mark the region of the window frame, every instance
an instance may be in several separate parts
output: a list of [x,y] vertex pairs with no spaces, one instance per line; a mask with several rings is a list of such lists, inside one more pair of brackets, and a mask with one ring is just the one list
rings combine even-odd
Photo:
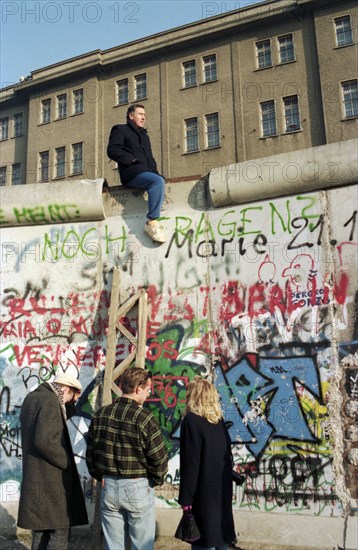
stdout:
[[[294,39],[293,33],[285,33],[287,34],[277,36],[278,52],[279,60],[279,64],[291,63],[292,62],[296,60],[295,54],[295,50]],[[288,38],[286,37],[291,37],[291,45],[287,47],[286,45],[283,49],[281,46],[280,41],[282,39]],[[288,51],[292,51],[292,58],[288,59],[289,58],[283,59],[282,58],[282,53],[286,51],[286,56]]]
[[[205,137],[206,149],[212,149],[217,148],[221,146],[220,139],[220,126],[219,115],[218,111],[213,113],[205,114]],[[216,116],[216,121],[217,127],[213,130],[209,130],[209,123],[208,119],[209,117],[213,117]],[[211,144],[209,144],[210,139],[209,138],[210,134],[214,135],[215,139],[215,143]],[[215,123],[214,121],[214,125],[215,127]]]
[[[256,58],[257,70],[261,70],[267,68],[273,67],[272,53],[271,38],[267,38],[267,39],[260,40],[255,42],[256,54]],[[262,55],[259,50],[259,46],[268,43],[269,47],[267,51],[269,52],[269,63],[265,63],[264,65],[260,65],[260,59],[266,59],[268,53],[264,51]]]
[[[260,114],[261,136],[263,138],[267,138],[279,135],[278,134],[277,118],[276,109],[276,105],[275,100],[273,99],[260,102]],[[264,112],[263,107],[269,105],[273,107],[269,113],[270,116],[268,116],[265,121],[265,115],[268,115]],[[269,132],[265,133],[265,123],[267,123],[269,128]],[[272,121],[274,121],[274,131],[271,131],[272,125]]]
[[20,113],[16,113],[13,115],[14,125],[14,137],[19,137],[23,135],[23,112],[18,112]]
[[[83,88],[80,88],[73,90],[72,97],[73,101],[72,102],[72,115],[76,115],[84,113],[84,97]],[[78,97],[80,98],[78,101]]]
[[[77,142],[71,145],[71,175],[78,175],[83,173],[83,142]],[[80,150],[81,154],[76,159],[76,150],[77,146]],[[76,169],[76,163],[77,163],[80,162],[80,169]]]
[[51,122],[51,98],[45,98],[47,99],[41,100],[41,114],[40,121],[41,119],[41,124],[46,124]]
[[[217,56],[216,53],[212,53],[214,54],[209,54],[202,57],[203,77],[203,84],[213,82],[218,80],[217,60]],[[206,60],[211,59],[209,58],[214,58],[214,63],[209,64],[208,70],[207,71]],[[211,76],[212,72],[215,75],[208,78],[207,77],[208,72]]]
[[[39,182],[45,182],[49,181],[50,171],[50,152],[49,150],[46,150],[39,152]],[[42,161],[47,160],[46,164]]]
[[[182,62],[183,87],[184,88],[189,88],[197,86],[197,72],[196,59],[193,59]],[[193,63],[193,70],[190,71],[189,65]],[[187,71],[186,69],[188,65],[189,70]],[[192,79],[193,74],[194,75],[194,79]]]
[[0,186],[6,186],[7,180],[7,167],[6,165],[0,167]]
[[5,117],[0,118],[0,141],[5,141],[9,139],[9,116],[5,116]]
[[[135,96],[135,100],[136,102],[141,101],[145,99],[147,99],[148,95],[147,86],[147,74],[145,73],[139,73],[141,74],[134,75],[134,82]],[[143,80],[145,84],[140,84],[138,87],[138,79],[142,78],[143,76]],[[142,95],[138,95],[138,90],[142,89],[140,88],[143,88],[145,93]]]
[[[334,21],[335,39],[336,47],[338,48],[343,47],[354,44],[353,30],[352,25],[350,13],[345,15],[334,18],[333,23]],[[342,21],[345,19],[349,21],[349,27],[348,32],[350,37],[350,41],[343,40],[345,41],[343,43],[339,43],[339,37],[340,35],[345,36],[347,35],[347,29],[342,28],[342,30],[339,30],[337,23],[340,19]]]
[[[199,151],[199,132],[198,117],[190,117],[184,120],[184,133],[185,149],[185,153],[193,153]],[[188,125],[191,121],[195,121],[195,127],[191,128],[190,129]],[[189,147],[190,140],[194,140],[193,145]],[[193,135],[189,135],[189,132],[194,132]]]
[[[63,146],[55,148],[55,177],[59,179],[61,178],[65,178],[66,176],[66,146]],[[59,159],[59,155],[60,151],[62,153],[63,151],[63,161]],[[60,165],[62,167],[63,165],[63,170],[61,174],[59,170]]]
[[[293,95],[282,97],[283,105],[283,111],[284,129],[284,133],[287,134],[293,133],[302,130],[301,123],[301,115],[300,111],[298,94],[291,94]],[[288,112],[288,110],[292,111],[292,106],[286,105],[286,101],[291,99],[296,97],[297,112]],[[298,124],[288,124],[288,119],[295,117],[296,115],[298,119]]]
[[11,184],[14,185],[21,185],[22,183],[21,164],[21,162],[17,162],[12,164],[11,179]]
[[[341,92],[342,102],[343,120],[349,120],[356,119],[358,116],[358,79],[351,79],[346,81],[341,82]],[[344,87],[346,85],[353,84],[354,82],[356,85],[356,90],[349,90],[350,98],[346,100],[345,98],[346,94]],[[351,108],[353,114],[349,115],[347,113],[347,103],[352,104],[352,110]],[[356,111],[354,111],[354,106],[355,102],[357,104]],[[357,97],[353,96],[355,92]]]
[[[129,80],[127,77],[116,81],[116,105],[127,105],[129,102]],[[120,101],[120,86],[122,83],[125,84],[125,99],[122,101]]]
[[67,118],[67,93],[63,93],[56,96],[57,104],[57,120],[61,120]]

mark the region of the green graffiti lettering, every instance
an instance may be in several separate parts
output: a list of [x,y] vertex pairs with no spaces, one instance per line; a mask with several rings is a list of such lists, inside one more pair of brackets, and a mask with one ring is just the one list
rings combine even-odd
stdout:
[[[181,216],[177,216],[175,219],[175,234],[180,234],[185,237],[192,223],[191,219],[187,217]],[[185,221],[185,225],[180,223]]]
[[[74,230],[70,230],[67,234],[63,242],[62,247],[62,253],[65,258],[69,259],[73,259],[77,254],[80,248],[81,244],[81,239],[79,235]],[[72,236],[75,237],[73,241],[70,240]]]
[[308,202],[307,206],[303,207],[301,212],[301,216],[302,218],[306,218],[308,220],[315,220],[315,222],[309,224],[309,229],[312,231],[319,217],[319,214],[308,214],[307,211],[315,206],[317,202],[317,197],[313,196],[298,196],[295,198],[299,201],[306,201]]
[[37,224],[42,222],[45,223],[49,223],[49,220],[45,216],[45,210],[42,206],[37,206],[33,208],[25,208],[19,209],[14,207],[13,211],[16,218],[16,221],[20,223],[24,222]]
[[[48,211],[51,221],[67,221],[72,219],[79,218],[80,212],[75,204],[67,204],[69,205],[64,204],[60,205],[56,204],[48,205]],[[72,209],[76,210],[72,213],[68,211]]]
[[122,225],[122,235],[121,235],[117,237],[110,237],[109,234],[109,230],[107,224],[105,227],[105,236],[106,254],[110,254],[109,253],[113,248],[112,243],[117,243],[117,242],[121,243],[121,247],[119,248],[121,249],[116,252],[124,252],[127,239],[127,237],[126,230],[124,225]]
[[[225,236],[234,237],[236,233],[236,225],[237,227],[236,221],[233,221],[229,223],[224,223],[224,219],[227,215],[232,214],[236,215],[235,214],[235,210],[229,210],[231,211],[227,211],[221,219],[218,224],[218,232],[220,236]],[[227,228],[226,231],[225,231],[221,229]]]
[[252,220],[246,217],[246,213],[251,210],[252,211],[262,211],[264,207],[248,207],[242,210],[241,211],[241,227],[237,229],[238,233],[241,235],[262,233],[261,229],[255,230],[250,230],[252,231],[247,230],[246,225],[253,223]]
[[[59,237],[60,235],[58,230],[56,233],[56,239],[55,243],[51,240],[48,234],[49,233],[45,233],[43,250],[42,253],[42,261],[45,261],[47,259],[52,260],[56,260],[56,262],[59,258]],[[49,250],[51,254],[50,258],[47,257],[47,250]]]
[[216,240],[209,220],[208,221],[207,213],[203,212],[200,219],[196,229],[195,236],[195,242],[198,242],[200,236],[210,234],[212,240]]
[[284,218],[273,203],[270,202],[269,204],[271,208],[271,229],[272,235],[276,235],[275,216],[280,220],[281,226],[284,232],[292,233],[291,232],[291,226],[290,228],[291,222],[290,202],[288,199],[286,202],[286,221],[285,223]]
[[96,231],[96,227],[91,228],[85,232],[81,240],[80,247],[81,245],[81,250],[86,256],[90,257],[97,256],[98,254],[98,246],[95,246],[96,251],[94,252],[90,252],[88,246],[89,245],[93,248],[93,244],[97,245],[97,243],[88,243],[87,242],[86,247],[84,242],[88,234],[94,231]]

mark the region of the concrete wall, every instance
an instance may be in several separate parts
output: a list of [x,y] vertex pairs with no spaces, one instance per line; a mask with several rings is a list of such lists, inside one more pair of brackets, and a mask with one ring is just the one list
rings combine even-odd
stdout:
[[[2,525],[14,526],[21,478],[21,450],[19,412],[25,395],[43,381],[51,380],[59,368],[77,373],[85,388],[78,407],[78,414],[68,423],[88,505],[93,501],[93,487],[84,462],[84,435],[92,416],[105,359],[107,317],[111,290],[111,271],[114,265],[122,266],[122,301],[140,287],[147,287],[149,300],[146,365],[153,373],[153,392],[148,404],[161,425],[171,459],[166,484],[156,493],[160,534],[173,534],[178,512],[176,501],[180,479],[178,437],[187,381],[197,374],[212,376],[221,395],[226,419],[229,423],[235,463],[246,479],[244,485],[236,489],[233,505],[238,529],[245,540],[296,546],[310,544],[317,548],[345,545],[345,549],[357,547],[356,517],[347,517],[357,505],[357,438],[353,423],[358,410],[357,377],[358,370],[356,305],[357,287],[357,186],[353,186],[214,209],[209,203],[206,181],[167,185],[163,217],[169,242],[158,247],[142,232],[147,203],[141,195],[121,188],[104,195],[105,221],[73,222],[51,225],[3,228],[1,234],[1,421],[0,440]],[[118,360],[128,355],[129,343],[120,339],[117,348]],[[136,311],[126,319],[127,327],[136,327]]]

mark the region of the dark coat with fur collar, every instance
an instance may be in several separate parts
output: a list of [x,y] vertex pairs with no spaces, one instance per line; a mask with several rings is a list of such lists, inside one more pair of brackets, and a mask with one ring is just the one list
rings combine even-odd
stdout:
[[74,458],[68,430],[61,408],[58,396],[47,383],[43,383],[35,390],[27,395],[23,403],[20,416],[21,424],[23,463],[23,473],[18,516],[18,526],[29,530],[63,529],[88,523],[85,502]]

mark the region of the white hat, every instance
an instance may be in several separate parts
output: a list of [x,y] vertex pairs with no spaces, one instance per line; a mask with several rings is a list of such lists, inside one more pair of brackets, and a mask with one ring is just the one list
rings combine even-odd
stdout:
[[72,387],[80,391],[82,391],[82,386],[78,379],[70,375],[65,373],[60,373],[62,374],[59,374],[55,377],[54,382],[60,384],[67,386]]

